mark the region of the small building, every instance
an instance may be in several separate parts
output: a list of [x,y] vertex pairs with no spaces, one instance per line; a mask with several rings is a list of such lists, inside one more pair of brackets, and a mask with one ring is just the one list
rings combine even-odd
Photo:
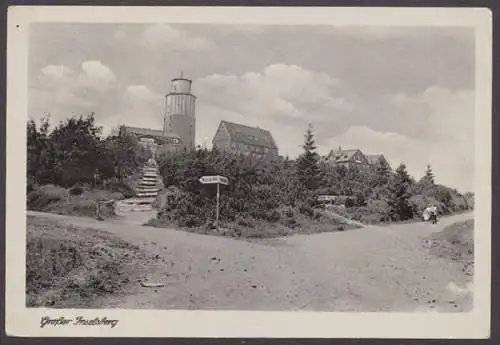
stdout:
[[383,154],[373,154],[369,155],[365,155],[370,165],[370,166],[374,166],[378,165],[383,164],[389,167],[389,170],[393,170],[392,169],[389,163],[386,159]]
[[165,136],[164,131],[146,128],[133,127],[127,126],[120,126],[120,135],[132,135],[137,138],[140,144],[152,151],[153,155],[158,154],[165,152],[175,152],[181,150],[182,146],[181,147],[182,141],[180,137],[172,134],[166,135]]
[[252,127],[240,124],[232,123],[225,120],[221,121],[212,141],[213,147],[222,151],[229,152],[236,154],[263,156],[278,157],[278,148],[271,134],[268,130],[257,127]]
[[335,151],[332,149],[326,158],[326,162],[333,165],[343,166],[347,168],[366,168],[370,166],[369,162],[363,153],[358,149],[351,149],[343,150],[340,146],[339,149]]

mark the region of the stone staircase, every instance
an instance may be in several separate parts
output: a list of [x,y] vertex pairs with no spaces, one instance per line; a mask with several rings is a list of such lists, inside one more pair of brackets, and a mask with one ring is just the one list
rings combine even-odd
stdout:
[[135,189],[135,197],[128,199],[117,201],[115,208],[115,214],[128,223],[139,224],[143,224],[156,216],[156,210],[154,210],[153,205],[161,188],[161,183],[158,166],[154,160],[150,159],[143,168]]
[[142,175],[138,184],[136,188],[136,199],[139,205],[152,208],[152,205],[156,199],[157,196],[160,189],[160,179],[158,169],[156,162],[146,165],[143,169]]

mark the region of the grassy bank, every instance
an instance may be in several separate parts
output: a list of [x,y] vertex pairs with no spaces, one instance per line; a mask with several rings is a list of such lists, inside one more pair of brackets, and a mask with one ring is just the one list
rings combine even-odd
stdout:
[[26,289],[26,303],[28,307],[83,307],[88,302],[102,295],[119,293],[130,281],[128,272],[131,266],[144,256],[139,248],[102,231],[91,229],[85,229],[61,224],[53,220],[49,220],[32,217],[27,217]]
[[462,271],[468,275],[473,275],[474,263],[474,220],[468,220],[466,221],[458,222],[446,227],[441,231],[433,234],[427,238],[427,243],[430,248],[430,252],[435,255],[444,258],[461,263],[463,267]]
[[[85,188],[73,188],[67,189],[59,186],[47,185],[37,186],[27,193],[27,208],[30,210],[64,215],[88,217],[96,217],[97,203],[101,201],[118,200],[125,198],[123,193],[114,191]],[[101,207],[101,216],[104,218],[112,218],[114,214],[111,203],[110,205]]]

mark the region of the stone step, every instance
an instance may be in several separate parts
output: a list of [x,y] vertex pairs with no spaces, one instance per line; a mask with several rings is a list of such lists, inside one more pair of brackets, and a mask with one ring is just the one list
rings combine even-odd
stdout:
[[136,189],[137,192],[159,192],[159,188],[155,187],[142,186],[138,186]]
[[148,178],[159,179],[159,176],[155,174],[142,174],[144,175],[140,178]]
[[139,184],[138,182],[137,187],[142,186],[140,187],[151,188],[159,186],[160,183],[157,181],[139,181]]
[[144,183],[156,183],[161,182],[157,179],[145,178],[143,178],[139,180],[139,182]]
[[146,197],[142,198],[137,198],[129,199],[133,204],[146,203],[151,203],[151,204],[155,202],[156,198],[152,197]]
[[158,194],[157,192],[143,192],[145,193],[138,192],[137,195],[138,198],[142,198],[147,197],[156,198]]
[[152,205],[148,204],[146,205],[136,205],[134,208],[134,212],[149,211],[153,210],[153,209]]

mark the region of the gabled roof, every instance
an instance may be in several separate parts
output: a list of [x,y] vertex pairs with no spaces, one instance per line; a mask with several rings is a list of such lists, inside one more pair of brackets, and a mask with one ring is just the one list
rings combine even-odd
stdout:
[[222,120],[219,126],[219,128],[223,125],[226,129],[232,141],[246,144],[252,146],[256,146],[263,147],[271,149],[277,149],[277,146],[270,132],[267,130],[256,127],[252,127],[240,124],[238,124]]
[[335,150],[337,151],[331,150],[328,155],[328,159],[333,161],[337,163],[341,163],[348,162],[352,160],[355,154],[359,152],[363,156],[362,152],[358,149],[350,149],[346,150]]

